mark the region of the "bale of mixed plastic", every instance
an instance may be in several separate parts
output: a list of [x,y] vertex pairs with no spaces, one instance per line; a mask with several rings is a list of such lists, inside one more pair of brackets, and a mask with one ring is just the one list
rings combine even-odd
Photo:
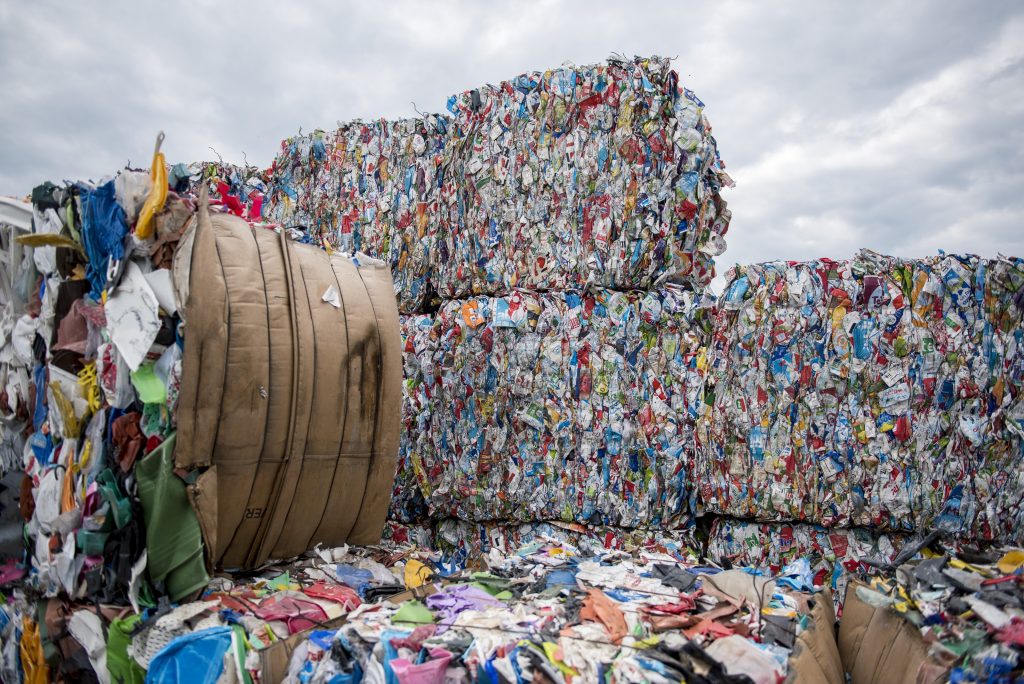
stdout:
[[681,85],[667,58],[610,59],[604,64],[532,72],[450,97],[448,107],[454,116],[453,143],[462,153],[453,156],[452,176],[463,183],[446,200],[435,250],[436,290],[446,299],[493,293],[516,287],[537,290],[562,290],[594,285],[617,289],[650,289],[667,280],[703,290],[713,276],[713,257],[722,252],[730,215],[718,191],[728,183],[700,100]]
[[702,291],[714,275],[713,258],[723,252],[730,216],[719,190],[729,183],[700,100],[681,85],[667,58],[651,57],[528,73],[448,98],[451,116],[429,115],[420,120],[354,122],[285,141],[268,175],[270,186],[266,216],[303,232],[305,239],[343,251],[362,250],[391,264],[403,313],[418,313],[433,301],[506,294],[517,288],[545,291],[601,286],[616,289],[653,289],[668,281]]
[[508,523],[504,521],[475,522],[449,518],[433,522],[432,548],[461,560],[473,560],[489,554],[493,548],[503,554],[514,554],[521,548],[554,542],[567,544],[596,553],[617,550],[628,552],[644,551],[677,554],[687,554],[700,547],[694,535],[694,527],[675,529],[642,529],[605,526],[594,526],[556,521],[525,523]]
[[851,578],[868,571],[876,564],[891,562],[908,542],[908,535],[893,533],[882,533],[860,528],[853,529],[825,528],[815,525],[796,523],[758,523],[721,517],[712,521],[707,540],[706,553],[708,558],[716,562],[761,569],[770,574],[777,574],[783,567],[796,563],[806,563],[815,587],[830,587],[837,600],[842,600],[847,585]]
[[1024,529],[1024,488],[1021,383],[1024,377],[1020,296],[1024,282],[1024,260],[957,256],[905,260],[864,251],[847,261],[776,262],[733,269],[714,322],[706,404],[699,419],[692,475],[703,511],[765,521],[786,520],[898,530],[937,528],[982,539],[1019,539]]
[[689,518],[687,455],[692,449],[692,419],[700,405],[703,368],[701,327],[709,300],[675,285],[648,292],[621,292],[599,289],[588,292],[540,293],[518,290],[507,296],[448,301],[435,315],[409,318],[406,323],[405,438],[402,461],[415,477],[431,516],[481,521],[496,520],[531,522],[551,520],[626,527],[678,527]]

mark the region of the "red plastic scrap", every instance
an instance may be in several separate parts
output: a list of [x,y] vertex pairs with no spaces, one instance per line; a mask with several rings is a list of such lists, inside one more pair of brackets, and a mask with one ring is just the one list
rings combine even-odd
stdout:
[[1019,617],[1014,617],[1010,623],[998,632],[996,638],[1000,641],[1008,645],[1020,647],[1024,647],[1024,620]]

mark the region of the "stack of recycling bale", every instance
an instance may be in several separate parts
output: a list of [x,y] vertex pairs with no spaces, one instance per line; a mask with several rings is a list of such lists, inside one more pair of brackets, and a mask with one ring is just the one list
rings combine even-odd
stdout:
[[713,257],[722,252],[730,215],[718,192],[728,182],[699,99],[680,85],[666,58],[636,59],[536,72],[451,97],[448,116],[427,116],[421,120],[346,124],[335,131],[286,140],[270,171],[267,215],[326,245],[388,259],[395,275],[405,343],[404,435],[391,515],[410,522],[424,515],[472,520],[561,521],[628,527],[679,527],[689,520],[690,493],[684,468],[700,403],[703,368],[701,354],[711,301],[703,292],[713,275]]
[[1019,543],[1024,533],[1024,474],[1021,470],[1024,421],[1021,294],[1024,290],[1024,259],[948,256],[908,260],[863,251],[846,261],[776,262],[733,269],[716,316],[706,403],[699,420],[692,472],[703,512],[767,521],[799,521],[831,527],[867,527],[898,532],[938,529],[969,539]]

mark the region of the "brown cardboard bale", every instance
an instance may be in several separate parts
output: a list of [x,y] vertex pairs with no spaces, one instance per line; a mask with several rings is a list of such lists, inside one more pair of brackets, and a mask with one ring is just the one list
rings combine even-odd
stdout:
[[926,646],[917,627],[887,609],[873,607],[859,598],[855,588],[866,585],[855,580],[848,585],[839,632],[838,646],[844,669],[851,677],[851,684],[928,684],[944,680],[947,669],[929,657]]
[[[178,467],[205,471],[191,492],[212,564],[227,567],[254,567],[270,558],[297,555],[319,543],[376,543],[383,530],[397,454],[401,400],[401,351],[397,307],[390,273],[383,263],[368,259],[354,260],[293,242],[272,231],[253,227],[231,214],[210,214],[201,198],[200,208],[181,243],[191,252],[175,260],[175,281],[184,310],[185,338],[175,460]],[[332,288],[337,294],[338,307],[324,298]]]
[[811,610],[812,626],[799,635],[789,662],[789,672],[786,682],[819,682],[831,684],[844,684],[845,680],[843,667],[835,637],[835,615],[831,591],[827,588],[814,597],[813,606]]

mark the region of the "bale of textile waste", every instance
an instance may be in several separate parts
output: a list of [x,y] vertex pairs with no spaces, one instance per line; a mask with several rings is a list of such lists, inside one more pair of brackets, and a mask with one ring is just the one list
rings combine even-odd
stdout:
[[697,443],[692,476],[699,489],[698,501],[705,512],[766,521],[785,520],[897,530],[938,529],[984,540],[1019,539],[1024,530],[1024,510],[1018,504],[1024,494],[1023,388],[1024,370],[1021,293],[1024,289],[1024,260],[946,255],[908,261],[865,251],[846,261],[775,262],[732,269],[715,319],[705,406],[697,422]]
[[211,188],[217,197],[211,203],[223,211],[258,218],[262,197],[258,171],[214,162],[167,166],[157,144],[152,172],[124,169],[97,186],[89,182],[42,183],[33,190],[32,220],[21,261],[13,264],[12,291],[0,323],[5,343],[0,349],[0,379],[6,392],[3,420],[6,427],[0,458],[6,465],[11,447],[22,444],[17,460],[23,471],[19,511],[25,521],[32,568],[25,581],[38,595],[85,597],[102,604],[153,606],[162,592],[179,601],[201,588],[207,579],[203,543],[179,473],[172,473],[175,417],[181,367],[182,327],[169,270],[186,224],[192,219],[199,187]]

